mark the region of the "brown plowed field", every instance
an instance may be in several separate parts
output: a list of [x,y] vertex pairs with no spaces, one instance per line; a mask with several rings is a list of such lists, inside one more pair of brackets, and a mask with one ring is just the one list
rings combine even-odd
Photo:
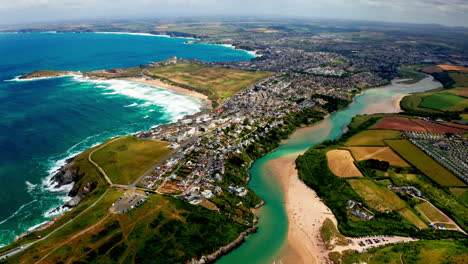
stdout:
[[418,119],[413,119],[412,121],[422,126],[427,129],[430,133],[444,134],[445,133],[462,134],[468,131],[465,130],[460,128],[457,128],[438,124]]
[[388,161],[391,165],[403,167],[410,167],[410,165],[406,162],[388,147],[347,147],[346,149],[350,150],[353,156],[358,160],[362,160],[375,159],[383,161]]
[[424,128],[413,122],[407,118],[399,117],[388,117],[384,118],[378,123],[371,128],[376,129],[381,129],[400,130],[414,131],[423,132],[428,132]]

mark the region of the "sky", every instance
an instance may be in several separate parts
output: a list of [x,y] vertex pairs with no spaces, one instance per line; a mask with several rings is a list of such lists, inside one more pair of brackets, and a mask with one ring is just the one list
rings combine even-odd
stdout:
[[433,23],[454,26],[463,26],[468,27],[468,0],[0,0],[0,24],[21,24],[39,22],[50,22],[62,20],[132,18],[144,17],[146,18],[166,16],[187,16],[220,15],[277,16],[322,18],[333,18],[398,22],[421,23]]

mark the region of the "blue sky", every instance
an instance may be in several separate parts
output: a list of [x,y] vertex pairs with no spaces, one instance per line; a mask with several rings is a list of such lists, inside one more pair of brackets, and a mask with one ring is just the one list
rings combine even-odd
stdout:
[[433,23],[456,26],[468,26],[468,0],[0,0],[0,24],[11,24],[97,18],[115,18],[122,17],[126,18],[141,17],[219,15],[277,15],[319,18],[338,18],[362,20],[372,20],[396,22],[427,23]]

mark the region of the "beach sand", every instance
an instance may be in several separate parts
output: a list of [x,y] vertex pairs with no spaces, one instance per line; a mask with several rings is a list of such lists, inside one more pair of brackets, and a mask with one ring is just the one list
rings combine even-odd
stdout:
[[393,104],[394,108],[398,111],[396,112],[402,112],[402,110],[400,106],[400,103],[403,98],[411,94],[402,94],[400,95],[399,95],[393,98]]
[[164,82],[159,79],[153,79],[130,77],[132,78],[125,78],[125,80],[127,80],[146,84],[156,86],[162,88],[171,90],[180,93],[191,96],[197,98],[201,100],[205,103],[211,106],[211,102],[206,95],[199,93],[195,91],[176,86],[174,85],[168,84]]
[[300,153],[282,157],[269,162],[268,166],[274,176],[277,176],[282,185],[285,195],[286,208],[288,216],[288,229],[287,242],[280,256],[280,262],[287,264],[292,263],[296,264],[301,263],[315,264],[328,263],[328,252],[325,247],[320,236],[320,229],[325,219],[329,218],[333,220],[336,225],[336,218],[315,193],[315,191],[306,186],[298,177],[297,171],[295,167],[295,160]]

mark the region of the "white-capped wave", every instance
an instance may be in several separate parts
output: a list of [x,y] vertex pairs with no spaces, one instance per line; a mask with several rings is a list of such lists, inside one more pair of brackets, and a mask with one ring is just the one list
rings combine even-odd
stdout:
[[142,33],[124,32],[94,32],[92,33],[99,34],[108,34],[125,35],[131,35],[144,36],[161,37],[171,37],[168,35],[159,35],[147,33]]
[[147,111],[149,112],[155,112],[157,110],[151,109],[149,110]]
[[43,214],[44,217],[49,218],[57,216],[62,214],[70,210],[70,208],[68,207],[62,206],[58,206],[60,207],[56,207],[49,210]]
[[[204,104],[203,102],[196,98],[169,90],[141,83],[124,80],[94,80],[87,77],[80,76],[76,76],[72,79],[79,82],[89,82],[97,84],[94,88],[99,88],[105,90],[104,95],[115,94],[120,94],[135,99],[141,100],[146,102],[138,104],[138,107],[142,107],[157,106],[162,107],[171,120],[172,121],[179,119],[188,114],[192,114],[198,112]],[[105,86],[105,88],[100,88],[101,84]]]
[[149,118],[149,115],[145,115],[143,118],[145,119]]
[[131,107],[138,106],[138,104],[137,103],[133,103],[125,106],[123,107]]
[[32,184],[31,182],[27,181],[25,183],[29,192],[30,192],[36,188],[37,184]]

